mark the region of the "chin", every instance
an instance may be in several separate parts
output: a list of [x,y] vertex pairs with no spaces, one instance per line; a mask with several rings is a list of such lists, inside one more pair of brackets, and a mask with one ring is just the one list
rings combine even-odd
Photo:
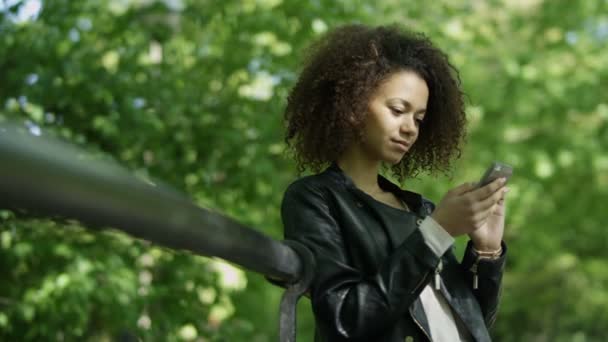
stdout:
[[398,154],[400,155],[395,155],[387,156],[384,158],[383,159],[384,162],[391,165],[395,165],[401,162],[405,154]]

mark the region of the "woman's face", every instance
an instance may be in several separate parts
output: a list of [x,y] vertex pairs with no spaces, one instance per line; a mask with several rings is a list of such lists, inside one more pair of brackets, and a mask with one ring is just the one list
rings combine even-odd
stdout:
[[429,92],[426,82],[416,73],[412,71],[402,70],[393,73],[379,85],[371,95],[368,105],[369,111],[364,122],[362,148],[368,157],[393,164],[397,164],[411,147],[417,139],[421,122],[425,116]]

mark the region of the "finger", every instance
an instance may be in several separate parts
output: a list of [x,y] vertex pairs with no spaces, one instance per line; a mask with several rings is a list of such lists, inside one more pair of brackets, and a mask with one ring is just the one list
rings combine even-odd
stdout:
[[479,220],[484,223],[494,212],[496,208],[497,204],[493,204],[493,205],[486,209],[478,213],[477,216],[478,220]]
[[509,188],[505,187],[504,192],[501,198],[498,202],[498,204],[504,208],[505,206],[507,193],[509,192]]
[[491,215],[505,216],[506,210],[504,203],[504,201],[499,201],[499,203],[497,203],[495,207],[491,213]]
[[500,203],[504,202],[508,192],[509,192],[510,189],[506,186],[505,185],[502,189],[502,194],[498,203]]
[[481,200],[477,206],[477,210],[484,211],[486,211],[490,209],[499,201],[504,197],[505,191],[505,187],[502,188],[495,192],[485,199]]
[[499,189],[505,185],[506,179],[501,177],[501,178],[496,179],[490,183],[480,188],[478,188],[473,191],[471,191],[471,195],[473,195],[475,200],[479,201],[487,198],[493,195]]
[[460,185],[455,188],[452,189],[451,192],[456,195],[461,195],[466,193],[475,189],[475,183],[469,182],[468,182]]

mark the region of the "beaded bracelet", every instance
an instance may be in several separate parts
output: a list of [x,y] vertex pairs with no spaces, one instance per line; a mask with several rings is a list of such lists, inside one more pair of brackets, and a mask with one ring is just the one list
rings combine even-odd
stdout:
[[503,250],[502,249],[502,245],[498,250],[492,251],[479,251],[473,247],[473,251],[477,254],[479,258],[488,259],[494,260],[499,258],[501,255]]

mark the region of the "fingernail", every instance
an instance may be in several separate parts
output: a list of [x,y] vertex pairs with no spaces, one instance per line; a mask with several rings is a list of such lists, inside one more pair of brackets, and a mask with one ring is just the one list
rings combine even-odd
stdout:
[[506,193],[510,191],[510,189],[506,187],[504,189],[504,193]]
[[501,179],[500,177],[500,182],[504,184],[506,182],[506,178],[502,177]]

